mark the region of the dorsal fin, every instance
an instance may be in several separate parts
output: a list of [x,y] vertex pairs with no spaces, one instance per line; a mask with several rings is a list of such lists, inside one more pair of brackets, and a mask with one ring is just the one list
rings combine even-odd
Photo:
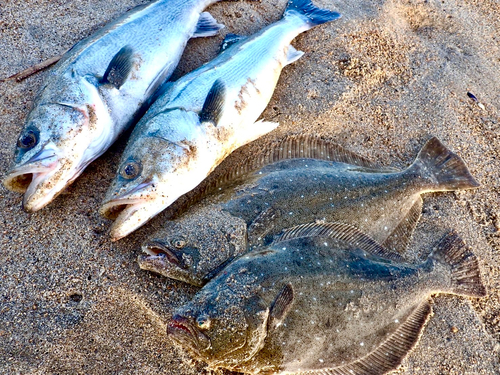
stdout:
[[306,158],[346,163],[375,171],[386,172],[393,172],[396,170],[389,168],[383,168],[378,164],[343,148],[331,140],[326,139],[313,135],[288,135],[280,139],[273,141],[261,147],[259,151],[250,155],[245,155],[233,168],[224,168],[225,162],[215,172],[222,171],[216,174],[212,173],[212,177],[206,180],[205,189],[211,188],[214,189],[220,186],[224,186],[252,172],[274,163],[285,160]]
[[411,351],[418,341],[432,311],[432,308],[427,300],[416,307],[400,327],[395,331],[380,345],[376,349],[365,356],[349,364],[333,368],[329,368],[295,373],[298,375],[382,375],[396,369],[409,352]]
[[110,83],[118,89],[124,84],[126,80],[129,75],[133,65],[133,50],[131,46],[127,45],[119,50],[115,56],[113,57],[104,74],[101,82],[105,84],[106,83]]
[[406,215],[382,244],[382,246],[391,251],[402,253],[406,250],[410,242],[421,215],[423,202],[420,195],[409,211]]
[[327,237],[344,241],[357,246],[362,250],[374,255],[397,261],[403,261],[402,257],[398,254],[387,250],[370,237],[351,225],[337,222],[313,223],[299,225],[291,228],[286,229],[274,239],[273,244],[280,242],[298,238],[313,237]]
[[206,12],[201,12],[194,34],[193,33],[192,38],[203,37],[207,37],[217,35],[220,29],[224,28],[224,25],[217,23],[217,22],[210,13]]
[[243,148],[232,152],[239,160],[231,156],[227,158],[197,187],[180,198],[176,207],[176,214],[185,210],[187,206],[195,203],[207,196],[240,181],[249,174],[266,166],[284,160],[308,158],[350,164],[374,173],[388,173],[398,171],[392,168],[383,167],[379,164],[345,149],[333,141],[315,135],[303,134],[291,134],[265,144],[257,151],[249,153]]
[[225,37],[220,46],[220,52],[222,52],[226,50],[231,46],[244,39],[246,39],[246,37],[242,36],[236,34],[228,33]]

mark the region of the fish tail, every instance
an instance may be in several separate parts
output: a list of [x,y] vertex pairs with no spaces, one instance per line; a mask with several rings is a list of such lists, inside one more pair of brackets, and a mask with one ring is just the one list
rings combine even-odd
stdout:
[[442,239],[432,253],[429,258],[441,264],[450,269],[451,275],[451,292],[455,294],[473,297],[482,297],[486,296],[486,289],[482,282],[480,272],[478,261],[475,255],[470,250],[459,235],[452,231]]
[[470,173],[466,165],[460,157],[445,147],[437,138],[433,137],[423,146],[415,161],[409,169],[411,171],[428,178],[432,181],[432,191],[446,191],[464,189],[477,188],[479,184]]
[[289,0],[284,16],[286,17],[293,13],[298,13],[306,22],[311,28],[315,26],[335,20],[341,17],[341,14],[337,12],[319,8],[314,5],[311,0]]

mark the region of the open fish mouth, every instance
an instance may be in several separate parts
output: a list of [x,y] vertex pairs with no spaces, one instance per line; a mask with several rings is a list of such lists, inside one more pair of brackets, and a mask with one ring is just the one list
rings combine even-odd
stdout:
[[157,241],[152,241],[142,246],[142,250],[146,255],[142,255],[143,260],[147,260],[160,259],[165,261],[178,267],[185,268],[182,264],[181,260],[174,250],[173,250],[161,242]]
[[[43,149],[24,164],[14,167],[5,178],[3,182],[4,186],[8,189],[15,192],[24,193],[23,204],[23,208],[28,212],[33,212],[42,208],[52,201],[55,196],[63,189],[60,186],[62,181],[51,181],[52,178],[60,168],[60,158],[56,149],[50,146]],[[65,186],[71,181],[64,181]]]
[[100,210],[101,215],[107,218],[115,221],[111,228],[111,240],[114,241],[121,239],[136,229],[143,225],[163,209],[163,205],[157,199],[156,184],[152,181],[145,181],[132,189],[124,193],[105,202]]

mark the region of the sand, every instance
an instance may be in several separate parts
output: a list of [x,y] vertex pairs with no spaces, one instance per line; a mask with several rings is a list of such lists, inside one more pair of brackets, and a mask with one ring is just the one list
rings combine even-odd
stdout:
[[[409,259],[423,259],[434,244],[449,228],[457,231],[478,256],[489,295],[481,300],[439,295],[434,300],[434,314],[414,351],[403,362],[399,374],[500,374],[500,110],[500,45],[500,6],[497,0],[413,0],[387,1],[377,0],[335,1],[317,0],[315,4],[340,11],[343,19],[300,35],[292,44],[306,53],[299,61],[285,68],[273,98],[261,118],[281,122],[278,130],[232,154],[224,165],[227,169],[242,154],[258,149],[260,143],[289,133],[312,133],[327,136],[345,147],[388,166],[403,168],[409,164],[425,141],[435,135],[465,160],[481,187],[474,191],[426,194],[421,221],[407,255]],[[143,241],[161,226],[167,215],[161,215],[127,238],[111,244],[108,232],[111,223],[98,215],[98,208],[117,167],[126,139],[122,139],[84,172],[78,180],[45,209],[30,215],[21,209],[21,195],[0,188],[0,374],[205,374],[204,364],[192,363],[184,351],[174,346],[165,334],[165,324],[175,308],[188,300],[197,289],[140,270],[135,261]],[[4,1],[0,8],[0,77],[6,77],[61,52],[141,1],[134,0],[42,1]],[[253,2],[221,2],[210,7],[210,12],[227,26],[221,36],[190,41],[175,77],[190,71],[216,55],[222,36],[228,32],[247,35],[280,18],[286,0]],[[0,83],[0,178],[4,177],[11,160],[15,144],[31,104],[46,73],[42,72],[19,83],[11,81]],[[466,96],[473,92],[478,102]]]

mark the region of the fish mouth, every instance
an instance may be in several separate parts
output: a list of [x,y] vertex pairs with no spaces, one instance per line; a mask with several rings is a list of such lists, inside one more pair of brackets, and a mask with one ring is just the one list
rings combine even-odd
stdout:
[[143,255],[144,258],[155,258],[159,257],[164,259],[170,263],[178,267],[185,268],[185,266],[181,264],[181,260],[174,250],[173,250],[165,244],[159,240],[155,240],[148,243],[142,246],[142,251],[149,255]]
[[193,327],[188,318],[178,315],[174,315],[167,325],[167,334],[171,339],[190,351],[197,357],[202,357],[201,352],[203,350],[207,350],[210,346],[210,340],[206,335]]
[[58,193],[67,185],[72,181],[65,181],[62,187],[60,181],[51,181],[51,177],[54,176],[61,166],[59,153],[57,149],[54,145],[49,144],[25,163],[19,166],[12,168],[3,181],[4,186],[8,189],[15,192],[24,193],[23,202],[23,207],[26,212],[34,212],[44,207],[53,200]]
[[182,256],[179,252],[172,249],[159,240],[155,240],[143,245],[142,250],[145,254],[139,255],[137,259],[140,268],[144,270],[153,272],[172,279],[186,282],[192,285],[200,287],[204,285],[203,279],[199,279],[192,269],[188,268],[182,258]]
[[102,216],[115,221],[111,228],[111,240],[116,241],[124,237],[143,225],[158,213],[163,210],[165,206],[159,201],[156,189],[157,184],[152,180],[148,180],[136,186],[130,190],[116,197],[104,202],[99,211]]

